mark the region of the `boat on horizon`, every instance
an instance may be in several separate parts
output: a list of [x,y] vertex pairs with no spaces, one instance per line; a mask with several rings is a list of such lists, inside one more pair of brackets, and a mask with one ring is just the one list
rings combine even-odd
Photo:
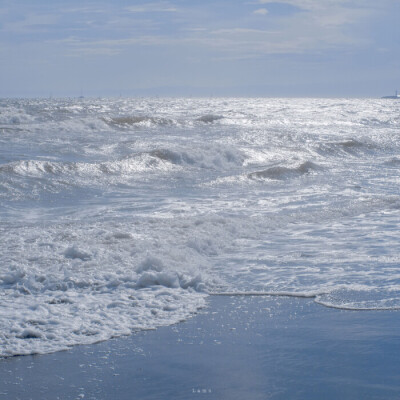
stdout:
[[398,93],[398,89],[397,91],[396,89],[395,94],[396,95],[386,96],[380,97],[383,99],[400,99],[400,94]]

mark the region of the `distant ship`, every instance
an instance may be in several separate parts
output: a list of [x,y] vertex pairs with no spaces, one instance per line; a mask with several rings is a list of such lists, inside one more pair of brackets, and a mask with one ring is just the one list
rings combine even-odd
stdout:
[[398,90],[396,90],[395,93],[395,95],[389,96],[383,96],[382,99],[400,99],[400,93],[399,95]]

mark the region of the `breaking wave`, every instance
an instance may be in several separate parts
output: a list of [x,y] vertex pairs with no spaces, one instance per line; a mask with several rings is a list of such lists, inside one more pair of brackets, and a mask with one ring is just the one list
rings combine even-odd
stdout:
[[318,153],[332,157],[339,156],[353,156],[358,154],[356,153],[361,153],[370,152],[376,150],[377,148],[376,144],[369,142],[364,142],[351,138],[345,141],[329,142],[324,142],[319,144],[317,148]]
[[249,179],[258,180],[270,179],[273,180],[282,180],[296,177],[321,169],[318,165],[312,162],[308,161],[303,163],[296,167],[290,168],[291,167],[276,166],[268,168],[263,170],[252,172],[247,175]]
[[62,162],[38,160],[23,160],[1,165],[0,166],[0,175],[13,174],[24,176],[65,175],[69,175],[73,174],[93,176],[115,174],[128,174],[150,170],[169,170],[174,166],[193,166],[201,168],[227,168],[233,165],[239,166],[243,164],[243,156],[241,152],[229,147],[216,146],[216,147],[205,147],[187,150],[183,149],[168,149],[162,148],[133,154],[125,157],[119,160],[96,163],[72,162]]
[[[8,266],[0,269],[0,291],[2,299],[0,318],[2,329],[0,333],[0,356],[7,356],[58,351],[76,344],[93,343],[116,336],[127,335],[138,329],[151,329],[183,320],[205,305],[205,281],[201,276],[200,267],[205,261],[199,252],[190,247],[173,248],[174,236],[164,237],[154,244],[153,231],[134,224],[121,224],[113,229],[107,224],[88,225],[84,224],[64,225],[61,229],[54,227],[44,233],[33,227],[24,230],[25,237],[30,239],[22,244],[29,257],[18,251]],[[0,232],[4,246],[10,249],[21,231],[11,230]]]
[[91,343],[143,329],[176,323],[189,317],[204,305],[207,294],[307,296],[326,306],[348,309],[398,309],[400,304],[398,239],[400,202],[398,173],[400,146],[397,103],[370,100],[290,99],[122,99],[58,99],[0,100],[0,355],[43,353],[64,349],[76,344]]
[[167,118],[147,116],[118,116],[114,117],[104,117],[102,120],[112,127],[127,128],[134,126],[150,127],[153,126],[173,126],[178,124],[177,120]]
[[392,159],[386,161],[385,164],[385,165],[392,166],[396,167],[400,165],[400,158],[398,157],[395,157],[391,158]]
[[222,115],[207,114],[202,116],[198,118],[197,117],[197,121],[203,122],[206,123],[212,123],[216,121],[220,120],[224,118]]
[[389,290],[353,289],[339,289],[327,293],[316,296],[316,302],[327,307],[348,310],[360,311],[365,310],[400,310],[400,291],[396,290],[387,291]]
[[37,177],[46,175],[71,176],[75,177],[80,176],[94,177],[103,175],[130,174],[149,170],[153,169],[164,170],[168,168],[162,160],[149,154],[141,154],[136,156],[114,161],[98,163],[64,162],[57,162],[37,160],[24,160],[4,165],[0,167],[0,174],[13,174],[30,177]]

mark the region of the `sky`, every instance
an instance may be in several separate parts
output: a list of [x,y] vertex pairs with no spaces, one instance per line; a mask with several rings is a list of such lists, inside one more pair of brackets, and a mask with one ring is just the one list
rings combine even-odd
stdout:
[[117,0],[0,0],[0,97],[127,96],[202,96],[331,97],[378,97],[394,93],[395,89],[400,89],[400,0],[165,0],[157,1]]

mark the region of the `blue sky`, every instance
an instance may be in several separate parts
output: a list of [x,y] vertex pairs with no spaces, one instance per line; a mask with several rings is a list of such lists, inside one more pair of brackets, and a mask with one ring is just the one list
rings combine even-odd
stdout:
[[230,0],[185,0],[147,1],[125,0],[104,1],[100,0],[1,0],[0,5],[0,97],[20,96],[75,96],[81,93],[88,96],[129,96],[164,95],[207,96],[374,96],[389,94],[400,88],[400,0]]

